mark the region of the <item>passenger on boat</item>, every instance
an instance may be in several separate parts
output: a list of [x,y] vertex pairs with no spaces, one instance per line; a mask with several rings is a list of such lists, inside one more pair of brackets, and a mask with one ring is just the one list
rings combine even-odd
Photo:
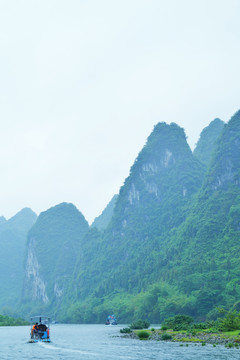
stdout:
[[38,334],[42,339],[47,338],[49,337],[47,331],[48,329],[46,325],[45,324],[41,324],[41,322],[38,327]]
[[38,333],[38,329],[39,329],[37,321],[32,327],[31,332],[31,338],[33,338],[33,335]]

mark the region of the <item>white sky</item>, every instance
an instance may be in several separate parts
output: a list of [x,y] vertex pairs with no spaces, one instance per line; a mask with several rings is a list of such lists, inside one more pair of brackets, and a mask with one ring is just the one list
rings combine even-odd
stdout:
[[185,128],[192,149],[197,141],[201,130],[217,117],[227,121],[240,107],[239,91],[240,63],[240,0],[31,0],[0,0],[0,169],[0,215],[10,218],[24,207],[30,207],[38,213],[64,201],[74,203],[90,223],[98,216],[123,183],[136,157],[156,123],[160,121],[175,122]]

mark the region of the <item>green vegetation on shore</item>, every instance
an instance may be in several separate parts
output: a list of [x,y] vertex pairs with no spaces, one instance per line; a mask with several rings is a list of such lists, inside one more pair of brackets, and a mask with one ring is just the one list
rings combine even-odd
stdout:
[[21,318],[13,318],[8,316],[0,315],[0,326],[21,326],[28,325],[29,323],[29,322]]
[[194,323],[193,318],[185,315],[179,315],[166,319],[159,330],[153,328],[149,330],[147,328],[132,331],[131,327],[122,329],[119,331],[126,336],[137,338],[141,340],[148,340],[146,339],[154,340],[171,341],[185,343],[200,343],[204,345],[207,343],[215,345],[224,345],[227,347],[234,347],[239,348],[240,344],[240,312],[232,311],[223,314],[225,315],[219,318],[215,321],[209,321],[201,323]]
[[146,320],[136,320],[138,321],[134,321],[130,326],[131,329],[144,329],[149,328],[150,324],[150,322]]

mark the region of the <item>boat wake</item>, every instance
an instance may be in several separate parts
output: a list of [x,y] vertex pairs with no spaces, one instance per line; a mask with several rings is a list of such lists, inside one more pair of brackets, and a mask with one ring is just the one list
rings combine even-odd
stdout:
[[76,349],[66,348],[58,346],[53,345],[53,344],[40,343],[38,344],[48,349],[55,351],[59,351],[71,353],[77,353],[85,355],[99,356],[101,354],[97,353],[94,353],[87,351],[80,350]]
[[[77,349],[66,348],[47,343],[38,343],[38,345],[50,350],[57,351],[59,351],[67,353],[75,353],[83,355],[87,355],[90,357],[96,357],[101,358],[101,353],[92,352],[83,350]],[[114,358],[117,359],[122,359],[129,360],[134,359],[136,358],[130,357],[128,357],[119,355],[115,355]],[[108,358],[108,357],[112,358],[112,354],[104,354],[104,358]]]

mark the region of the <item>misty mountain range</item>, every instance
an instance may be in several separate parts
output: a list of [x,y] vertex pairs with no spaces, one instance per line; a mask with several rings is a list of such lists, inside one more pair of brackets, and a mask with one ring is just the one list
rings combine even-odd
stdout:
[[165,317],[180,313],[191,315],[198,319],[214,319],[217,315],[216,307],[221,306],[227,309],[239,306],[240,284],[240,242],[240,110],[226,123],[216,118],[202,132],[196,148],[192,152],[187,142],[184,130],[176,124],[158,123],[132,166],[128,177],[118,193],[90,227],[81,212],[72,204],[62,203],[42,213],[38,217],[31,209],[24,209],[8,221],[0,217],[1,268],[0,277],[1,290],[0,299],[0,312],[25,316],[41,312],[47,313],[58,320],[68,322],[104,322],[107,314],[116,313],[121,322],[128,322],[138,318],[146,318],[155,323],[159,322]]

